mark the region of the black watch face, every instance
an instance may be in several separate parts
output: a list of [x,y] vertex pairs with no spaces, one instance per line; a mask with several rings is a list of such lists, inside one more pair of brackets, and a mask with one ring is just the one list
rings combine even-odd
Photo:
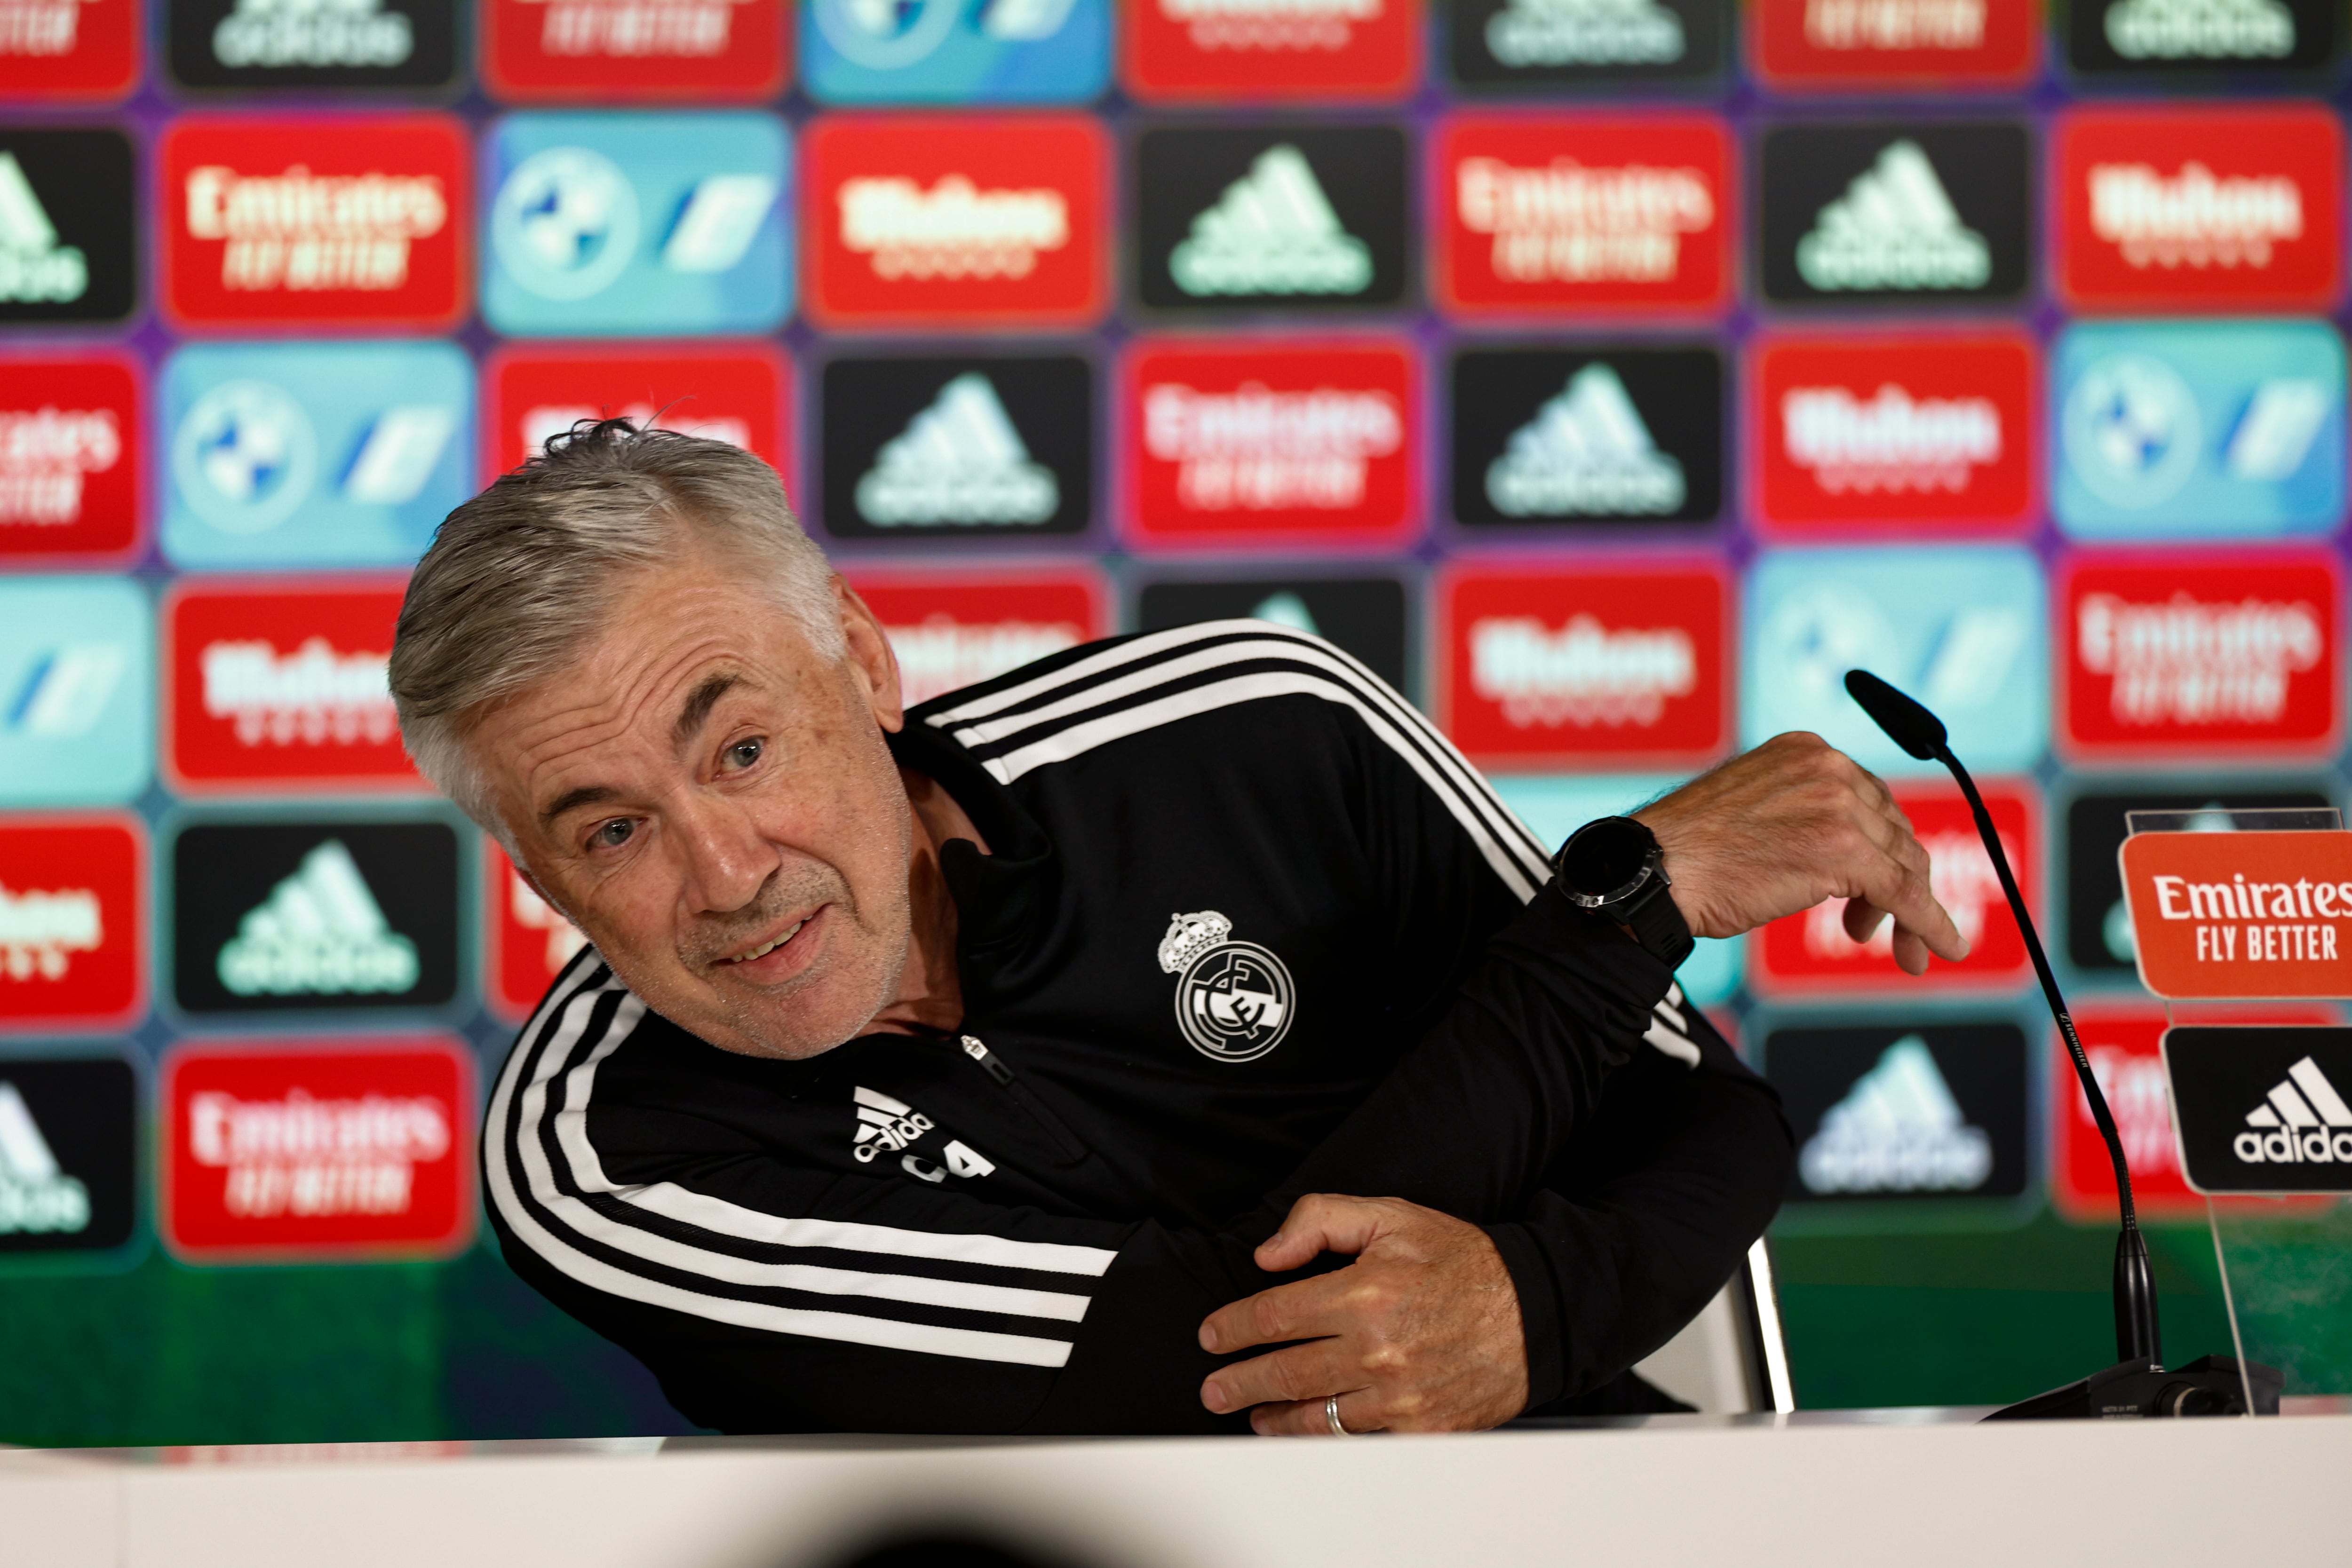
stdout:
[[1602,897],[1618,892],[1634,880],[1643,868],[1652,842],[1651,835],[1630,819],[1612,818],[1591,823],[1571,837],[1561,857],[1561,876],[1568,890],[1591,897]]

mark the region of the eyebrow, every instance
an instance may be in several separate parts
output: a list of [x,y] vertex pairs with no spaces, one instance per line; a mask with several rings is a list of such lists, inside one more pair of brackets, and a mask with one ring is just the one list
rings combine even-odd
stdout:
[[564,815],[582,807],[617,798],[618,791],[608,786],[593,785],[576,788],[562,794],[539,813],[539,822],[542,831],[550,830]]
[[741,676],[724,673],[709,675],[693,691],[681,707],[673,725],[673,738],[681,747],[694,736],[707,719],[711,710],[727,693],[741,683]]

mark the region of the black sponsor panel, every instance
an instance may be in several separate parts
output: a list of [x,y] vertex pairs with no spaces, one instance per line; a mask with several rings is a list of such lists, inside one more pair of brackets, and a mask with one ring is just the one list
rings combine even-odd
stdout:
[[1396,126],[1276,126],[1148,130],[1137,141],[1135,196],[1138,294],[1143,304],[1156,308],[1221,311],[1392,306],[1405,299],[1409,279],[1408,148],[1405,132]]
[[191,823],[179,832],[172,849],[172,931],[173,994],[182,1010],[206,1013],[438,1006],[454,998],[458,982],[458,844],[454,829],[440,821]]
[[2193,1188],[2205,1193],[2352,1193],[2352,1030],[2337,1027],[2182,1027],[2167,1030],[2164,1055],[2187,1178]]
[[1146,583],[1139,595],[1137,622],[1139,630],[1153,631],[1209,621],[1240,618],[1268,619],[1320,635],[1355,656],[1392,686],[1404,690],[1407,678],[1408,622],[1406,585],[1391,576],[1348,578],[1266,578],[1166,580]]
[[2217,789],[2101,793],[2078,796],[2067,807],[2063,856],[2067,880],[2064,892],[2067,956],[2074,967],[2087,974],[2137,977],[2129,921],[2117,856],[2128,830],[2128,814],[2135,811],[2242,810],[2327,808],[2330,800],[2318,789]]
[[2029,1181],[2030,1055],[2025,1030],[2010,1021],[1781,1028],[1767,1035],[1763,1073],[1780,1092],[1798,1142],[1798,1159],[1786,1198],[1790,1204],[2006,1199],[2024,1194]]
[[108,129],[29,129],[0,127],[0,323],[114,321],[128,316],[134,308],[138,268],[132,151],[125,135]]
[[2337,5],[2331,0],[2252,0],[2220,5],[2196,0],[2075,0],[2064,8],[2063,28],[2069,66],[2077,72],[2098,75],[2231,77],[2313,70],[2326,65],[2337,51]]
[[450,83],[457,66],[457,0],[360,0],[354,5],[285,4],[278,0],[165,0],[166,54],[173,78],[188,88],[434,89]]
[[2003,122],[1919,124],[1875,123],[1778,127],[1763,135],[1760,162],[1760,285],[1766,298],[1786,302],[1968,302],[2015,299],[2030,286],[2032,233],[2030,136],[2024,125]]
[[1084,530],[1092,516],[1094,404],[1092,366],[1078,355],[845,358],[828,361],[822,373],[821,493],[825,529],[844,538],[952,538],[1072,534]]
[[1727,7],[1719,0],[1644,0],[1637,5],[1558,4],[1556,0],[1448,0],[1445,21],[1452,78],[1467,88],[1493,89],[1682,80],[1712,77],[1722,64]]
[[137,1081],[131,1063],[118,1057],[0,1057],[0,1256],[107,1251],[130,1240],[135,1219],[139,1151]]
[[1465,525],[1496,525],[1708,521],[1721,512],[1725,420],[1722,358],[1712,347],[1466,350],[1455,356],[1451,371],[1451,488],[1454,517]]

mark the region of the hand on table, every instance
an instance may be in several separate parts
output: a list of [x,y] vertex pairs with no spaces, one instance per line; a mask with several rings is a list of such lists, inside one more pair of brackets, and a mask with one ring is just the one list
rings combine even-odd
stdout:
[[1930,953],[1954,962],[1965,957],[1969,946],[1930,890],[1930,860],[1884,782],[1813,734],[1791,731],[1732,759],[1633,815],[1657,835],[1675,902],[1695,936],[1728,937],[1833,898],[1846,898],[1843,928],[1856,943],[1867,941],[1884,920],[1894,918],[1893,955],[1906,973],[1925,974]]
[[1259,1435],[1328,1435],[1324,1400],[1337,1393],[1341,1421],[1350,1434],[1380,1429],[1421,1432],[1485,1429],[1517,1416],[1528,1398],[1525,1342],[1515,1287],[1490,1239],[1474,1225],[1401,1199],[1310,1195],[1297,1201],[1281,1228],[1256,1249],[1256,1262],[1270,1273],[1296,1270],[1325,1251],[1356,1255],[1356,1262],[1328,1274],[1269,1289],[1224,1307],[1203,1322],[1200,1337],[1204,1349],[1223,1354],[1264,1344],[1288,1343],[1284,1349],[1221,1368],[1202,1384],[1202,1404],[1220,1414],[1253,1407],[1252,1427]]

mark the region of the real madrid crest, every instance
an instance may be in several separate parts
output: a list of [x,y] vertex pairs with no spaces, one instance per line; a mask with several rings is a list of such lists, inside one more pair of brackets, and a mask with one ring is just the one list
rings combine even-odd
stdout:
[[1247,1061],[1269,1053],[1286,1036],[1295,1014],[1295,986],[1286,967],[1270,950],[1255,944],[1229,940],[1234,923],[1216,911],[1175,915],[1157,951],[1162,971],[1179,976],[1175,999],[1177,1021],[1187,1040],[1205,1055],[1223,1061]]

